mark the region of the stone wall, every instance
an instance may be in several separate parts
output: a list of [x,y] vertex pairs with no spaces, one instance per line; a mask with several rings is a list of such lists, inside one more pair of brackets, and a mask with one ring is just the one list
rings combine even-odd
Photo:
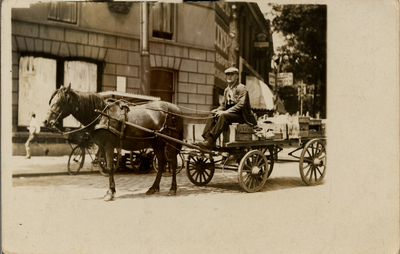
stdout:
[[[14,20],[12,24],[12,105],[13,111],[12,116],[13,132],[17,133],[18,119],[18,87],[19,59],[22,54],[32,53],[32,55],[67,59],[76,58],[93,62],[102,63],[103,71],[101,78],[101,91],[116,90],[117,76],[127,77],[127,92],[140,94],[140,43],[139,39],[103,34],[98,32],[81,30],[49,25],[18,21]],[[205,122],[204,118],[212,108],[213,98],[214,76],[215,50],[199,48],[172,42],[158,41],[151,41],[149,49],[150,53],[150,64],[152,68],[173,70],[177,74],[175,83],[176,99],[175,104],[179,105],[185,115],[192,116],[184,120],[185,124],[201,124]],[[185,139],[192,139],[190,132],[185,134]]]

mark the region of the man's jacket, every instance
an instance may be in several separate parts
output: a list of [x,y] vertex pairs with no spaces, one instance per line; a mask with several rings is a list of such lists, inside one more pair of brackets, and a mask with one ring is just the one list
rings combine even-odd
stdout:
[[220,106],[219,105],[218,110],[222,110],[225,111],[225,110],[230,113],[239,113],[241,112],[246,122],[251,125],[257,125],[257,122],[255,118],[251,109],[248,92],[247,91],[245,85],[239,83],[236,87],[232,88],[234,97],[235,105],[227,109],[227,103],[228,99],[227,96],[228,86],[224,91],[224,99]]

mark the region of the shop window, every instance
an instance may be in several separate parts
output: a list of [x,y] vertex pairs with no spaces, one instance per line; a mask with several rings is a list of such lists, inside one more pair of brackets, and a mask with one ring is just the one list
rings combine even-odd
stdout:
[[159,97],[162,99],[161,100],[169,102],[174,103],[174,73],[170,71],[162,70],[151,70],[150,79],[150,95],[153,96]]
[[[29,126],[29,113],[34,111],[40,124],[46,115],[49,105],[49,100],[54,91],[58,88],[57,84],[71,85],[71,89],[87,92],[97,92],[98,83],[97,76],[98,75],[97,64],[81,61],[65,61],[62,59],[57,59],[29,56],[21,56],[19,63],[19,78],[18,101],[18,126]],[[67,127],[79,127],[80,125],[71,115],[63,121],[62,126]]]
[[56,88],[57,61],[53,59],[29,56],[20,57],[19,68],[19,82],[18,105],[18,126],[29,126],[29,112],[35,112],[39,123],[43,125],[41,119],[44,119],[48,109],[48,100]]
[[171,3],[156,3],[152,5],[153,23],[152,22],[153,27],[152,32],[153,37],[161,38],[163,39],[172,40],[174,32],[175,20],[175,5]]
[[48,19],[51,20],[59,21],[63,22],[76,24],[77,22],[77,3],[75,2],[51,2],[50,4],[49,2],[48,13]]
[[[80,61],[64,61],[64,85],[68,85],[71,84],[71,88],[75,90],[86,92],[97,92],[97,64]],[[64,119],[63,124],[64,127],[79,127],[80,123],[71,115]]]

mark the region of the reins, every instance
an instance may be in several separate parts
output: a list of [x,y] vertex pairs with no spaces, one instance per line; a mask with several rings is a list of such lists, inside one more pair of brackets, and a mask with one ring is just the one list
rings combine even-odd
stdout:
[[[162,109],[150,108],[144,108],[146,109],[156,111],[158,111],[185,118],[191,119],[202,120],[211,119],[214,117],[194,117],[182,114],[179,114],[167,111]],[[149,103],[151,102],[146,102],[138,104],[127,101],[123,99],[119,99],[112,103],[116,104],[120,101],[126,103],[126,104],[135,106],[140,105],[144,105]],[[181,105],[176,105],[177,107],[186,109],[198,112],[204,112],[208,114],[212,113],[209,111],[205,111],[193,109],[187,107],[179,106]]]
[[[145,108],[145,109],[162,112],[181,117],[191,119],[201,120],[213,118],[214,117],[196,117],[188,116],[183,114],[179,114],[167,111],[162,109],[152,108]],[[77,129],[65,132],[62,131],[57,128],[56,128],[58,132],[62,135],[68,135],[74,133],[79,132],[86,129],[96,122],[101,116],[101,114],[99,114],[92,122]],[[123,102],[129,105],[138,106],[147,104],[151,102],[148,102],[134,103],[127,101],[123,99],[119,99],[114,101],[107,105],[105,107],[102,111],[103,112],[109,107],[113,105],[120,103],[118,102]],[[211,112],[209,111],[205,111],[192,109],[187,107],[179,106],[181,105],[175,105],[178,107],[198,112],[205,112],[209,114]],[[56,119],[56,121],[58,120],[63,112],[62,110],[58,115]],[[57,115],[57,113],[50,110],[53,113]],[[154,137],[149,137],[152,138]],[[149,138],[144,138],[147,139]]]
[[[102,115],[100,113],[93,121],[85,126],[83,126],[80,128],[70,131],[67,132],[63,132],[57,128],[57,129],[61,135],[67,135],[77,132],[81,131],[89,127],[97,121]],[[107,106],[101,111],[104,112],[106,110],[109,105],[105,105]]]

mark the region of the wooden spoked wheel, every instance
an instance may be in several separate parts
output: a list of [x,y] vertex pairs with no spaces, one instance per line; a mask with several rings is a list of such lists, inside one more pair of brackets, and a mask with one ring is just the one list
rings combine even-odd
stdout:
[[242,188],[248,192],[256,192],[260,190],[264,185],[268,177],[268,172],[269,170],[268,165],[268,161],[265,155],[261,151],[257,150],[252,150],[245,154],[245,155],[240,162],[238,170],[238,181]]
[[211,181],[215,171],[215,166],[213,158],[209,158],[197,156],[189,156],[189,157],[187,161],[187,166],[186,173],[189,180],[194,184],[198,186],[204,186]]
[[274,155],[275,150],[273,146],[269,146],[271,147],[268,147],[260,149],[260,150],[266,157],[268,161],[269,165],[267,177],[269,177],[271,174],[273,170],[274,164],[275,159],[276,155]]
[[154,158],[154,154],[152,151],[148,153],[147,149],[142,149],[137,152],[130,151],[130,164],[132,169],[137,173],[142,174],[149,173],[152,169],[153,162]]
[[[181,170],[185,167],[184,163],[185,164],[184,156],[182,154],[178,154],[177,157],[177,165],[176,172],[177,174],[181,172]],[[170,167],[170,163],[168,158],[165,166],[163,172],[170,174],[172,173],[172,169]],[[153,165],[154,170],[157,172],[158,172],[158,160],[156,156],[154,156]],[[167,153],[166,154],[167,156]],[[168,154],[169,156],[169,153]]]
[[308,185],[315,185],[320,183],[323,179],[325,175],[326,171],[326,151],[325,146],[320,139],[312,139],[305,145],[301,154],[299,167],[302,180]]
[[85,148],[82,146],[78,145],[72,150],[68,160],[68,171],[70,175],[76,175],[83,166],[84,165],[85,157]]

